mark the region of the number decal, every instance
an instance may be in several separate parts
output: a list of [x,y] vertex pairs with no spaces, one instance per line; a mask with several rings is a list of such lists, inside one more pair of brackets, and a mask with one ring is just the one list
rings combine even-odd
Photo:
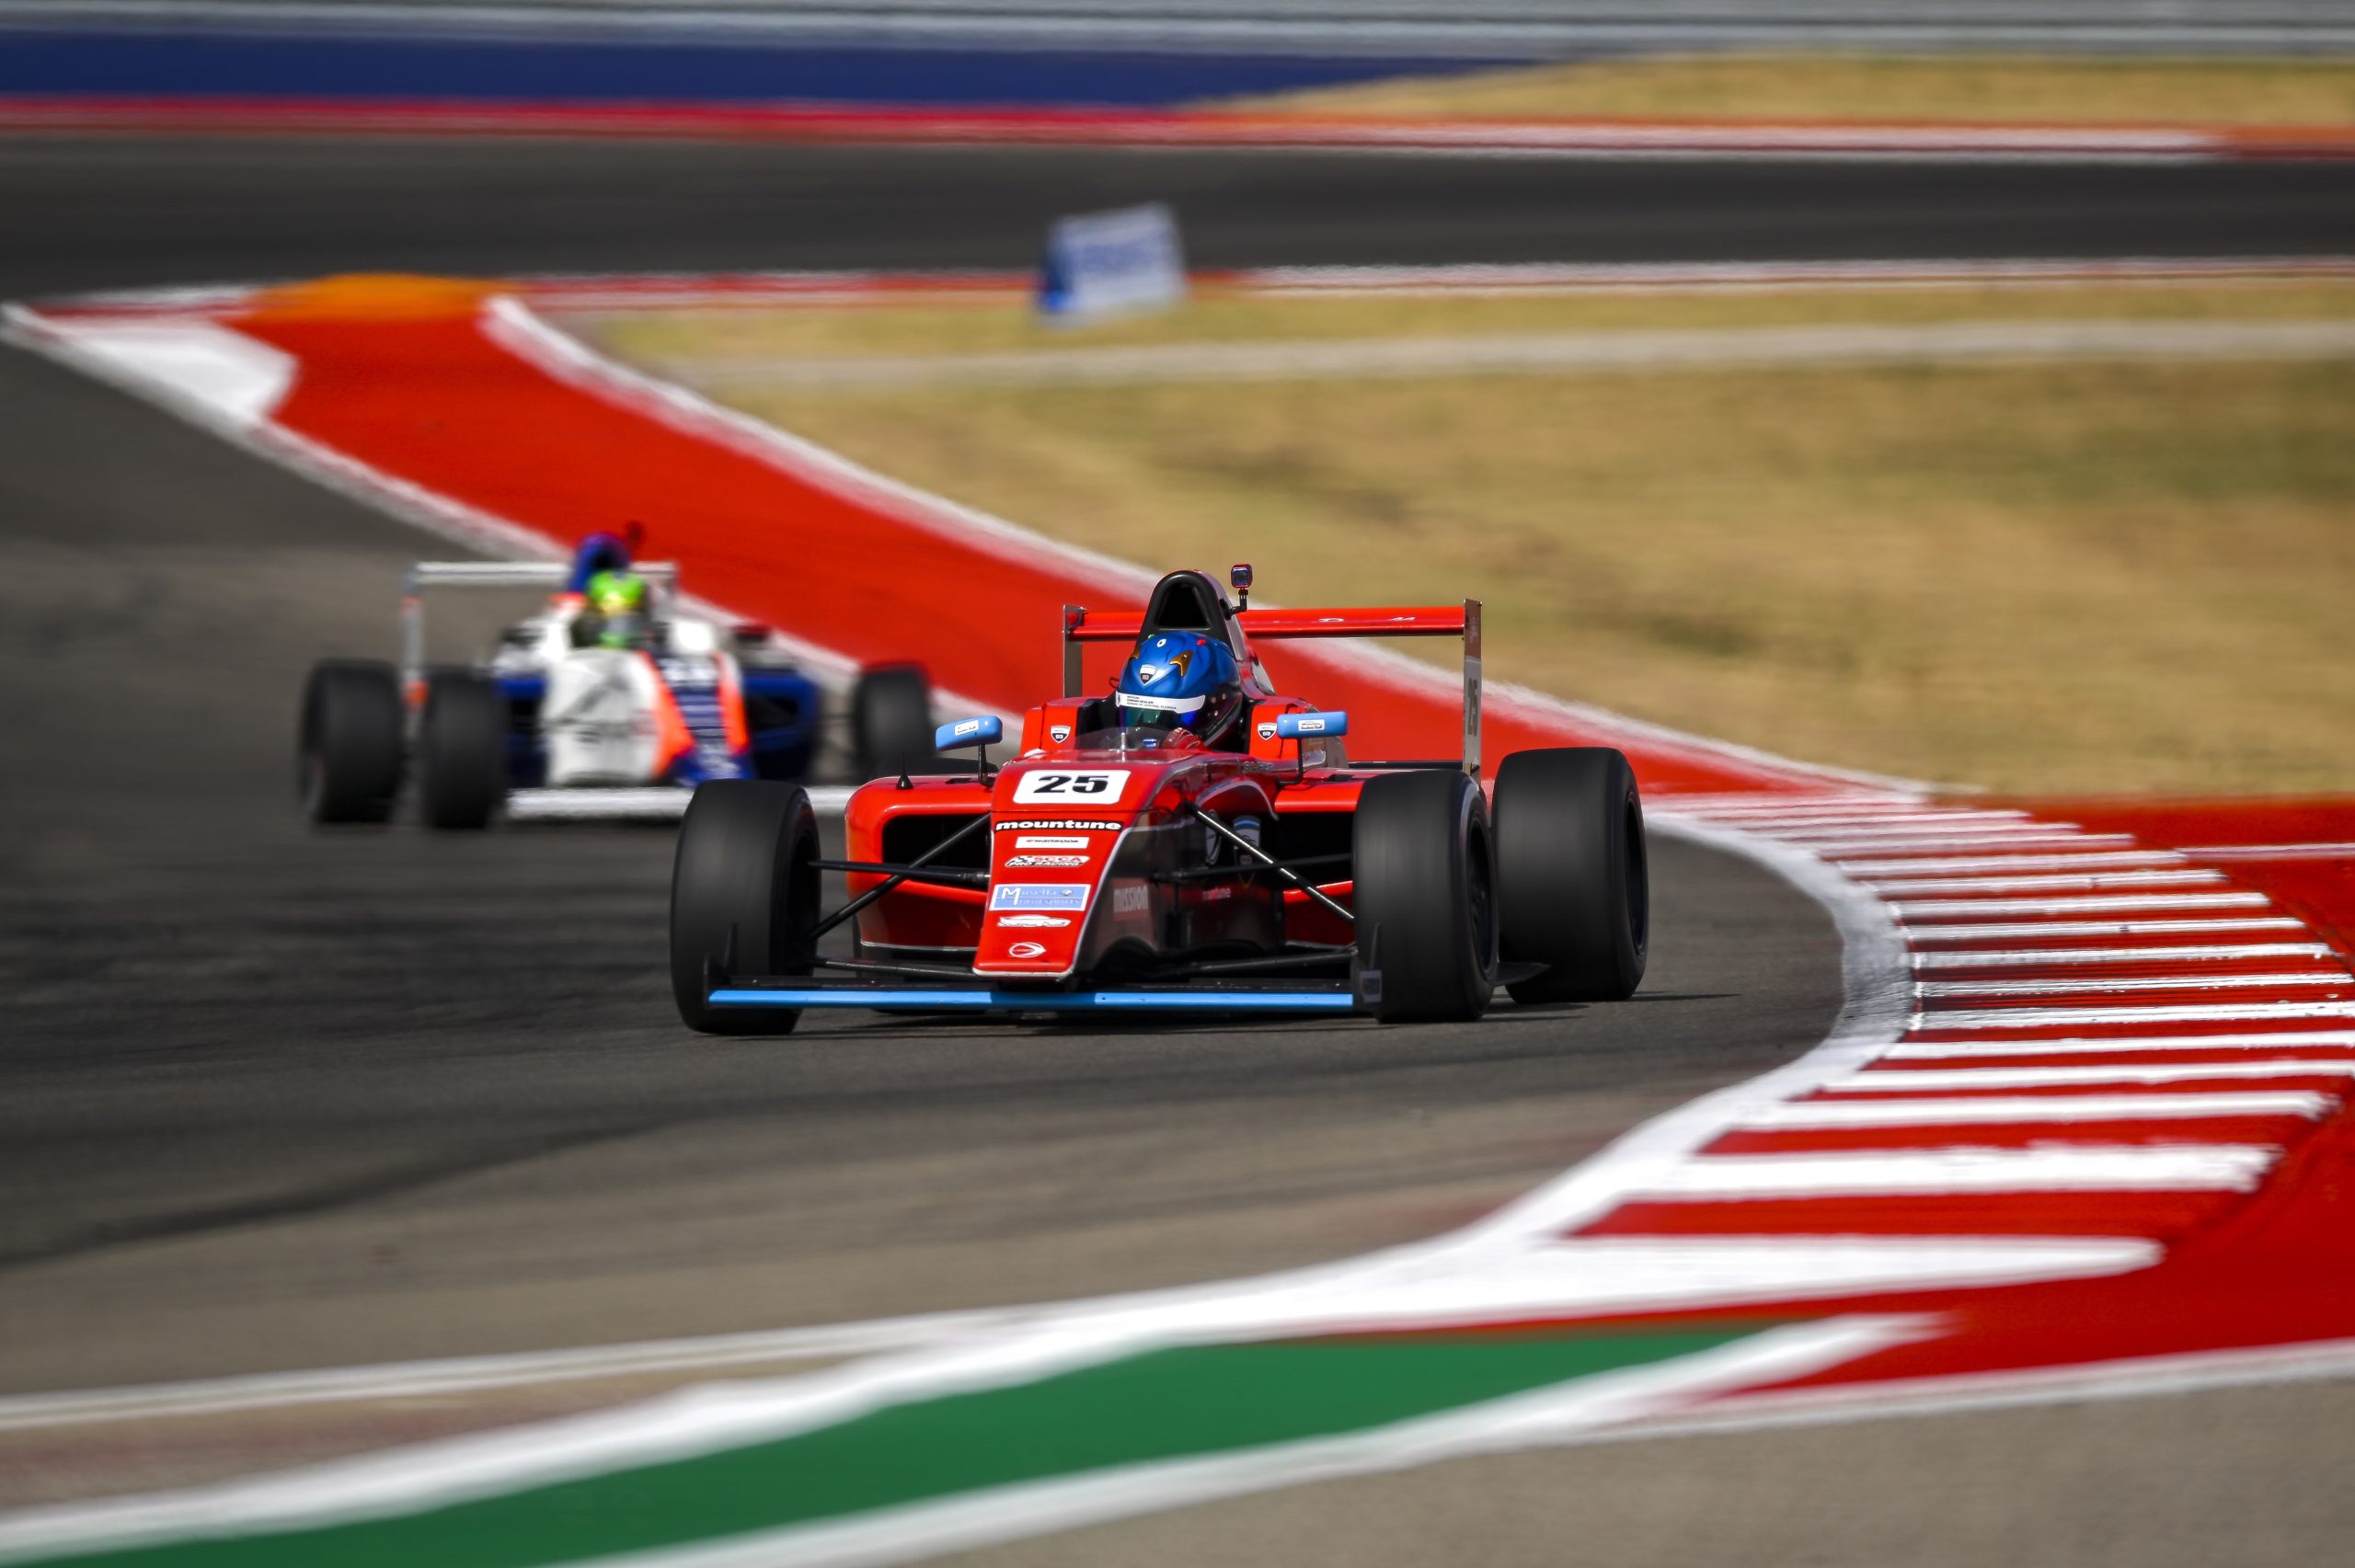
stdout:
[[1017,781],[1013,799],[1015,803],[1049,802],[1077,798],[1092,806],[1106,806],[1117,803],[1124,793],[1128,773],[1120,770],[1062,770],[1028,772]]

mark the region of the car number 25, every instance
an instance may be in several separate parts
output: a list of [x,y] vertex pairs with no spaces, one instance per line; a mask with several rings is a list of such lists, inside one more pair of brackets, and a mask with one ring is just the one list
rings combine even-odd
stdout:
[[1120,770],[1029,771],[1017,783],[1013,799],[1017,803],[1049,802],[1108,807],[1120,800],[1129,774]]

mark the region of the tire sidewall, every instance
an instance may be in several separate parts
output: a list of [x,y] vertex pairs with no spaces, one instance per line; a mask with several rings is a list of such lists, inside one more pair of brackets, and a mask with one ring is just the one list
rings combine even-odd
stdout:
[[506,776],[504,715],[497,682],[472,671],[443,671],[431,678],[419,733],[420,801],[428,825],[440,829],[472,830],[488,826],[504,801]]
[[1518,1001],[1616,1000],[1630,995],[1640,982],[1648,956],[1648,875],[1638,785],[1623,754],[1609,748],[1567,748],[1515,752],[1499,767],[1495,805],[1501,950],[1506,962],[1543,964],[1545,972],[1508,988]]
[[1461,772],[1377,774],[1361,795],[1356,829],[1355,900],[1361,966],[1370,958],[1383,977],[1383,997],[1374,1011],[1384,1021],[1474,1019],[1485,1012],[1492,993],[1498,959],[1493,846],[1483,794],[1476,783]]
[[704,1033],[747,1035],[788,1033],[798,1020],[798,1010],[715,1012],[706,1004],[705,984],[709,966],[724,968],[734,980],[809,974],[812,946],[807,934],[817,919],[819,836],[815,814],[802,787],[771,780],[711,781],[698,787],[682,822],[673,864],[670,912],[671,966],[673,997],[684,1023]]

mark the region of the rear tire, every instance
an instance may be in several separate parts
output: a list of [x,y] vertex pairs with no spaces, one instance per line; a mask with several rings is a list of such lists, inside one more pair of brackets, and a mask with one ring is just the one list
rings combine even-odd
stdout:
[[769,781],[712,781],[697,787],[681,826],[672,884],[670,942],[672,985],[680,1017],[690,1028],[711,1035],[789,1034],[798,1021],[799,1010],[715,1011],[707,1006],[706,977],[715,969],[736,980],[809,974],[820,899],[819,840],[816,817],[801,786]]
[[1507,757],[1499,768],[1494,791],[1502,952],[1507,961],[1545,964],[1545,972],[1507,988],[1517,1002],[1623,1000],[1635,992],[1646,970],[1648,937],[1648,882],[1640,795],[1632,770],[1622,753],[1608,747],[1526,750]]
[[397,677],[391,664],[373,660],[327,659],[315,665],[306,682],[298,733],[298,797],[306,818],[315,824],[384,823],[389,819],[397,795],[403,761],[403,715]]
[[861,674],[852,694],[854,756],[862,781],[908,773],[936,771],[938,765],[928,681],[921,666],[908,664],[873,667]]
[[470,671],[436,672],[430,680],[419,737],[420,798],[426,823],[438,830],[477,830],[487,827],[504,798],[507,780],[505,705],[497,682]]
[[1485,802],[1478,785],[1462,772],[1435,770],[1377,775],[1362,788],[1354,821],[1354,910],[1361,967],[1379,969],[1382,993],[1374,1012],[1384,1022],[1476,1019],[1486,1011],[1493,992],[1498,957],[1491,839]]

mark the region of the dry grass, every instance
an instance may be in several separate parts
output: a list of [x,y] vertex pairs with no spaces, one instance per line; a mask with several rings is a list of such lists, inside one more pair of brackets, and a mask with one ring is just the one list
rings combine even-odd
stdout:
[[1614,118],[1717,120],[1796,119],[1876,121],[2326,125],[2355,123],[2355,62],[2324,59],[2141,59],[1738,53],[1603,60],[1447,76],[1408,78],[1216,103],[1205,107],[1255,113],[1493,120]]
[[[1488,601],[1491,672],[1645,716],[1816,760],[2025,791],[2355,789],[2355,664],[2346,653],[2355,573],[2355,365],[2330,363],[1824,370],[1372,383],[732,396],[740,406],[884,470],[1057,535],[1155,567],[1253,558],[1274,601],[1392,602],[1472,593]],[[1628,312],[1630,324],[1694,326],[1729,312],[1809,310],[1808,320],[1954,306],[1958,295],[1879,294],[1350,304],[1398,330],[1464,309]],[[2182,312],[2349,314],[2355,291],[2120,291],[2114,315],[2173,297]],[[608,343],[677,365],[695,324],[677,315],[605,325]],[[831,317],[824,352],[856,340],[903,352],[923,324],[884,313]],[[2000,314],[2090,314],[2080,290],[2005,295]],[[775,353],[813,322],[736,316],[728,330]],[[1335,302],[1259,303],[1282,336],[1304,336]],[[1033,331],[966,309],[965,332]]]

